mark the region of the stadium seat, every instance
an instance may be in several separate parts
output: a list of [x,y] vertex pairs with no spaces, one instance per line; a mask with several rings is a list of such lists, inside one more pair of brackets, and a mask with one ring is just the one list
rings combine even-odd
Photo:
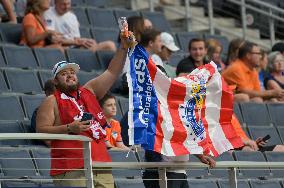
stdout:
[[196,179],[190,179],[189,181],[188,179],[189,188],[218,188],[217,182],[215,180],[205,179],[200,180]]
[[48,69],[52,70],[54,65],[60,61],[66,60],[65,56],[59,49],[51,48],[34,48],[33,51],[34,49],[35,56],[41,68]]
[[1,107],[0,114],[0,119],[3,120],[17,120],[21,121],[25,119],[25,116],[23,111],[19,100],[18,97],[14,96],[0,96],[0,109]]
[[253,103],[241,103],[240,106],[243,117],[244,123],[248,126],[267,126],[272,125],[266,105],[267,104]]
[[[0,122],[0,133],[23,133],[25,132],[23,128],[19,122],[15,121],[11,122]],[[22,140],[17,139],[13,140],[0,140],[0,145],[3,146],[18,146],[29,145],[29,140]]]
[[22,33],[22,25],[20,24],[16,24],[0,23],[0,32],[2,40],[3,41],[7,43],[18,44],[19,44]]
[[12,92],[16,92],[29,94],[42,93],[42,89],[38,78],[36,72],[35,72],[32,70],[19,70],[12,69],[8,70],[5,70],[5,73],[7,77]]
[[[196,168],[192,169],[187,169],[186,171],[189,178],[202,178],[202,179],[208,176],[208,168]],[[200,161],[197,157],[193,155],[189,155],[189,162],[200,162]]]
[[7,62],[7,66],[11,67],[26,68],[38,68],[38,66],[35,58],[31,49],[31,48],[23,46],[11,46],[5,45],[7,46],[3,46],[3,51]]
[[40,184],[29,182],[28,182],[24,180],[20,181],[1,181],[1,188],[15,188],[20,187],[24,188],[22,187],[29,188],[43,188]]
[[241,125],[243,124],[243,119],[240,108],[238,103],[234,103],[234,107],[233,108],[234,112],[238,119]]
[[9,90],[6,82],[2,71],[0,71],[0,93],[3,92],[8,92]]
[[50,149],[48,148],[36,148],[31,150],[31,153],[35,161],[35,164],[41,176],[47,177],[50,178],[50,167],[51,169],[50,160]]
[[162,32],[167,31],[165,32],[170,32],[171,30],[169,22],[167,21],[164,14],[160,12],[155,12],[143,11],[142,14],[143,17],[148,19],[152,22],[155,27],[156,28],[158,29]]
[[85,0],[72,0],[71,3],[72,9],[77,6],[80,6],[85,5]]
[[75,7],[71,9],[73,10],[73,11],[75,15],[76,15],[81,27],[83,26],[84,27],[90,27],[90,23],[88,19],[87,12],[86,14],[86,9],[82,7]]
[[123,180],[116,180],[115,182],[116,188],[145,188],[143,183],[142,179],[137,179],[129,180],[131,179],[127,179]]
[[281,186],[278,180],[250,180],[251,188],[281,188]]
[[185,58],[185,55],[183,54],[174,53],[173,56],[172,54],[169,60],[168,64],[174,67],[177,67],[178,64],[181,60]]
[[125,114],[129,109],[129,99],[124,97],[117,97],[117,98],[119,102],[120,107],[122,111],[122,114]]
[[86,38],[91,39],[92,38],[90,30],[88,27],[81,27],[79,28],[80,32],[80,36],[83,38]]
[[277,127],[280,137],[282,141],[283,144],[284,142],[284,127]]
[[270,135],[271,137],[268,141],[267,145],[275,145],[280,144],[282,143],[280,138],[277,132],[277,130],[273,127],[258,127],[252,126],[254,127],[248,127],[249,132],[253,140],[255,140],[259,137],[263,137],[267,135]]
[[[215,177],[222,178],[228,178],[229,176],[229,170],[227,169],[216,169],[212,168],[214,169],[210,169],[210,173]],[[229,152],[226,152],[222,154],[218,157],[214,159],[216,160],[214,161],[234,161],[233,155]]]
[[6,67],[6,63],[4,58],[2,48],[0,48],[0,67]]
[[179,45],[182,51],[183,50],[184,52],[188,52],[188,45],[190,40],[194,38],[200,38],[202,37],[198,34],[194,32],[180,32],[176,34],[177,36],[178,41],[180,45]]
[[26,95],[21,97],[22,99],[24,109],[29,120],[30,119],[31,119],[33,113],[36,108],[39,107],[39,106],[45,97],[45,95]]
[[85,0],[87,5],[93,7],[95,7],[104,8],[108,6],[110,2],[109,0],[94,0],[96,1],[92,0]]
[[101,42],[109,40],[113,41],[118,46],[119,31],[116,27],[116,29],[97,28],[93,28],[92,30],[91,28],[91,32],[93,36],[93,37],[97,42]]
[[[134,152],[133,151],[127,152],[129,151],[123,151],[119,150],[115,151],[113,150],[109,150],[109,153],[113,162],[126,162],[124,161],[131,162],[137,162],[137,159]],[[137,169],[122,169],[124,170],[118,169],[114,169],[113,168],[112,173],[115,179],[116,178],[137,178],[141,177],[141,170]]]
[[267,105],[270,116],[272,121],[274,125],[279,126],[284,126],[284,115],[283,117],[284,106],[283,104],[275,103],[268,103]]
[[30,151],[24,150],[6,149],[4,150],[0,150],[0,162],[4,176],[12,177],[14,178],[29,177],[33,177],[37,176],[37,173],[29,152]]
[[112,28],[117,29],[118,27],[118,25],[112,10],[106,9],[88,8],[87,11],[90,21],[91,25],[94,27],[108,28]]
[[99,77],[99,74],[95,72],[89,72],[79,71],[79,73],[77,74],[79,81],[80,84],[83,85],[90,80],[97,77],[98,75]]
[[[266,151],[265,154],[266,158],[268,162],[284,162],[284,153],[282,152],[276,152],[270,151]],[[273,177],[282,178],[284,173],[284,172],[283,168],[271,168],[271,171],[273,175]]]
[[100,63],[102,68],[104,69],[102,70],[106,70],[108,68],[109,64],[112,59],[114,55],[114,52],[110,51],[97,51],[97,53],[98,59]]
[[132,16],[140,16],[139,13],[140,12],[123,9],[120,9],[118,10],[114,10],[114,13],[117,21],[120,17],[124,17],[128,18]]
[[72,62],[79,64],[81,70],[89,72],[92,71],[101,72],[102,70],[102,68],[99,62],[95,53],[91,51],[83,49],[67,49],[66,52],[67,56],[69,61]]
[[[238,180],[237,182],[237,186],[240,188],[250,188],[249,184],[247,180]],[[219,188],[230,188],[230,185],[228,180],[219,180],[218,183],[219,184]]]
[[[254,152],[248,151],[250,152],[240,151],[234,151],[234,154],[237,161],[247,161],[262,162],[266,162],[266,161],[262,153],[258,151]],[[266,178],[270,176],[270,172],[268,168],[259,169],[247,168],[240,168],[240,175],[246,178],[252,178],[250,177],[258,178],[262,177],[261,178],[265,177]]]
[[45,82],[49,79],[52,79],[53,77],[52,71],[50,70],[40,70],[42,71],[38,71],[40,79],[40,81],[43,88]]

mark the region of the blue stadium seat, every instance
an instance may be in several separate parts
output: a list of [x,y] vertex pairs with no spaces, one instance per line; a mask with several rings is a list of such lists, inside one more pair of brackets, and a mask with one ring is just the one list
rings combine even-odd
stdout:
[[92,38],[90,30],[90,28],[86,27],[81,27],[79,28],[80,32],[80,36],[83,38],[87,38],[91,39]]
[[118,10],[114,10],[114,13],[117,21],[120,17],[125,17],[127,18],[133,16],[140,16],[139,12],[135,11],[128,10],[124,9],[120,9]]
[[51,70],[41,70],[43,71],[38,71],[40,79],[40,82],[43,88],[45,82],[48,80],[53,78],[53,75]]
[[167,31],[165,32],[170,32],[171,30],[170,24],[169,23],[166,19],[164,14],[160,12],[155,12],[143,11],[142,14],[143,17],[148,19],[152,22],[155,27],[156,28],[160,30],[162,32]]
[[240,106],[242,112],[244,123],[248,126],[268,126],[272,124],[272,122],[269,116],[268,110],[267,109],[266,104],[254,103],[241,103]]
[[3,51],[1,47],[0,50],[0,67],[6,67],[7,66],[3,55]]
[[280,188],[282,187],[279,182],[278,180],[250,180],[251,188]]
[[41,103],[45,97],[45,95],[26,95],[21,97],[22,99],[24,109],[29,120],[30,118],[31,120],[32,115],[34,111]]
[[137,179],[131,180],[133,179],[129,180],[131,179],[127,179],[123,180],[116,180],[115,182],[116,188],[145,188],[143,183],[142,179]]
[[[254,152],[248,151],[249,152],[241,151],[234,151],[234,154],[237,161],[247,161],[262,162],[266,162],[266,161],[262,153],[258,151]],[[270,176],[270,171],[268,168],[258,169],[257,170],[252,168],[240,168],[240,175],[246,178],[250,178],[253,177],[255,178],[264,177],[266,178]]]
[[23,46],[15,46],[9,45],[11,46],[6,45],[8,46],[3,46],[3,51],[7,62],[7,66],[11,67],[26,68],[38,68],[38,66],[35,58],[31,49],[31,48]]
[[124,97],[117,97],[117,99],[119,102],[120,107],[122,111],[122,114],[125,114],[129,109],[129,99]]
[[102,70],[102,68],[99,62],[95,53],[91,51],[83,49],[67,49],[66,52],[67,56],[69,61],[72,62],[79,64],[81,70],[89,72],[92,71],[101,72]]
[[35,161],[35,164],[40,174],[40,175],[45,177],[50,178],[50,170],[51,166],[50,161],[51,156],[50,155],[50,149],[48,148],[36,148],[31,150],[31,153]]
[[272,121],[274,125],[279,126],[284,126],[284,115],[283,117],[284,106],[283,104],[273,103],[268,103],[267,105],[270,116]]
[[240,108],[238,103],[234,103],[234,107],[233,108],[234,112],[238,119],[241,125],[243,124],[243,119]]
[[3,92],[8,92],[9,90],[6,82],[2,71],[0,71],[0,93]]
[[258,127],[252,126],[254,127],[248,127],[249,132],[253,140],[257,139],[259,137],[263,137],[267,135],[270,135],[271,137],[268,141],[267,145],[274,145],[281,144],[281,140],[278,134],[276,129],[273,127]]
[[22,33],[22,25],[20,24],[16,24],[0,23],[0,32],[2,40],[3,41],[7,43],[18,44],[19,44]]
[[99,28],[93,28],[92,30],[91,28],[91,32],[93,36],[93,37],[97,42],[101,42],[109,40],[113,41],[118,47],[118,40],[117,42],[119,35],[119,30],[117,28],[113,29]]
[[72,0],[71,3],[72,8],[78,6],[86,5],[84,4],[86,3],[85,0]]
[[108,6],[110,2],[110,0],[94,0],[96,1],[92,0],[85,0],[87,5],[93,7],[95,7],[104,8]]
[[27,182],[24,180],[20,181],[1,181],[1,188],[15,188],[20,187],[24,188],[22,187],[27,188],[43,188],[40,184],[29,182]]
[[188,52],[188,47],[189,41],[193,39],[194,38],[200,38],[202,37],[198,34],[194,32],[180,32],[176,34],[178,41],[180,45],[179,45],[182,51],[183,50],[184,52]]
[[94,27],[108,28],[112,28],[116,29],[118,28],[118,24],[116,20],[112,10],[106,9],[88,8],[87,11],[88,16],[90,20],[91,25]]
[[[21,124],[22,123],[16,122],[18,121],[14,121],[12,122],[0,122],[0,133],[23,133],[25,132]],[[14,139],[16,140],[0,140],[0,145],[3,146],[18,146],[29,145],[29,140],[20,140]]]
[[215,180],[205,179],[200,180],[194,179],[190,179],[189,181],[188,179],[189,188],[218,188],[217,182]]
[[[208,177],[208,168],[195,168],[193,169],[187,169],[186,171],[189,178],[202,178],[202,179],[206,177]],[[189,155],[189,162],[200,162],[200,161],[197,157],[193,155]]]
[[5,176],[17,178],[26,177],[34,177],[38,175],[28,150],[24,150],[6,149],[4,150],[0,150],[0,163],[2,167],[2,170]]
[[[238,188],[250,188],[249,182],[246,180],[238,180],[237,183]],[[220,180],[218,181],[219,187],[220,188],[230,188],[230,185],[228,180]]]
[[284,142],[284,127],[277,127],[280,137],[282,141],[283,144]]
[[170,63],[168,64],[174,67],[177,67],[178,63],[183,59],[185,58],[185,55],[183,54],[175,53],[172,55],[171,56],[168,63]]
[[[214,169],[210,169],[210,173],[215,177],[222,178],[228,178],[229,176],[229,170],[227,169],[216,169],[212,168]],[[222,154],[216,158],[215,157],[215,161],[234,161],[233,155],[229,152],[226,152]]]
[[29,94],[42,93],[42,89],[38,78],[36,72],[35,72],[32,70],[20,70],[12,69],[8,70],[9,69],[5,70],[5,72],[6,75],[10,86],[13,93],[14,92],[25,93]]
[[0,96],[0,119],[3,120],[17,120],[21,121],[25,119],[25,116],[19,100],[18,97],[14,96]]
[[59,49],[51,48],[34,48],[33,51],[34,49],[35,56],[41,68],[48,69],[52,70],[53,66],[60,61],[66,60],[65,56]]
[[102,68],[104,69],[102,70],[106,70],[108,68],[109,64],[112,59],[114,55],[114,52],[110,51],[97,51],[97,53],[98,59],[100,63]]
[[90,80],[97,77],[98,75],[99,77],[99,74],[95,72],[91,72],[79,71],[79,73],[77,74],[79,81],[80,84],[83,85]]
[[90,23],[88,19],[87,12],[86,14],[86,9],[82,7],[76,7],[72,8],[72,9],[74,13],[77,17],[78,20],[80,24],[80,26],[86,27],[90,27]]
[[[266,151],[265,154],[266,158],[268,162],[284,162],[284,153],[282,152],[276,152],[270,151]],[[282,178],[284,173],[284,172],[283,168],[271,168],[271,171],[273,175],[273,177]]]

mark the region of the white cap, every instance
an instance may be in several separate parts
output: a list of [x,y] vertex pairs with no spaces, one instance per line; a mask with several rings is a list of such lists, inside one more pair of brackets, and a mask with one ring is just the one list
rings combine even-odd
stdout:
[[174,39],[172,35],[166,32],[162,32],[161,35],[161,39],[162,45],[163,45],[169,49],[169,50],[174,52],[179,50],[179,49],[176,45],[174,41]]
[[63,70],[68,68],[72,68],[76,73],[79,72],[80,68],[80,67],[78,64],[74,63],[70,63],[66,61],[61,61],[57,63],[56,63],[53,68],[52,72],[54,79],[58,73]]

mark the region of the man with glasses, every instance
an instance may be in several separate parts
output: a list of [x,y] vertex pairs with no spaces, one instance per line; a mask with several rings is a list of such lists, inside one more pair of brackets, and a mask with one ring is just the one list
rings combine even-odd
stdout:
[[[231,64],[222,74],[226,82],[230,85],[236,88],[235,91],[236,93],[240,93],[247,97],[247,101],[241,101],[244,102],[248,102],[248,101],[261,103],[265,100],[269,100],[273,98],[279,98],[283,97],[284,93],[280,91],[274,90],[267,90],[261,91],[260,83],[257,71],[256,72],[256,67],[258,67],[262,56],[261,48],[256,44],[246,41],[240,46],[239,50],[238,59]],[[235,102],[240,102],[239,100]]]

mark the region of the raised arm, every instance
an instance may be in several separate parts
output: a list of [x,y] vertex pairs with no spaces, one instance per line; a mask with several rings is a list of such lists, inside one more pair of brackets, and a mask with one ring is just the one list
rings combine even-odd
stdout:
[[98,99],[101,99],[107,92],[109,90],[120,74],[123,68],[126,59],[128,48],[134,44],[135,43],[135,39],[132,32],[130,32],[130,33],[132,40],[129,39],[122,34],[120,34],[121,42],[121,44],[110,63],[108,69],[98,77],[91,80],[84,85],[84,87],[95,93]]

